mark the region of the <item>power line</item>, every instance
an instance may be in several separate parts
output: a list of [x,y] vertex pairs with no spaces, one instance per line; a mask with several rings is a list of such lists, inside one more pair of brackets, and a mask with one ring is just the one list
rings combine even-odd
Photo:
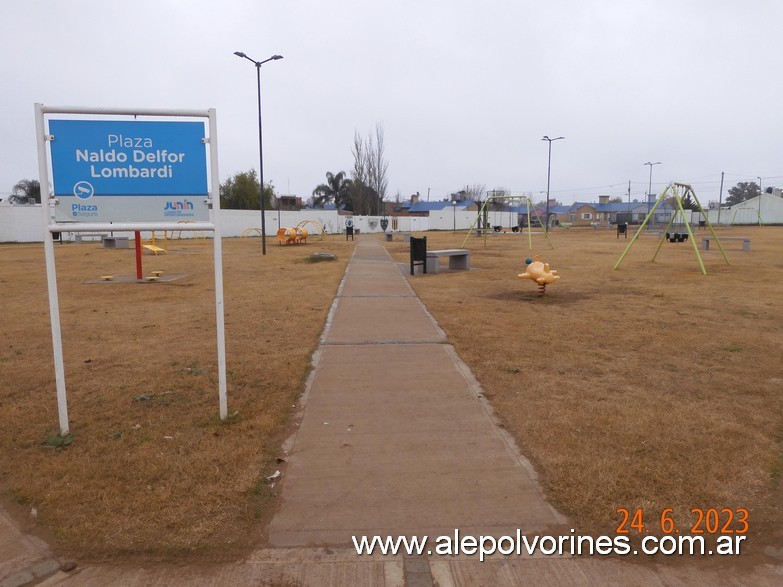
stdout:
[[[597,193],[603,190],[616,190],[618,193],[608,195],[625,196],[627,192],[629,179],[605,184],[586,187],[551,189],[549,195],[562,199],[576,199],[586,192],[594,192],[590,195],[607,195]],[[692,187],[697,187],[703,190],[718,190],[721,182],[721,171],[717,173],[699,176],[687,181]],[[748,181],[758,181],[758,174],[748,174],[725,172],[725,178],[731,182]],[[525,197],[538,198],[543,190],[538,188],[532,189],[506,188],[510,194],[520,194]],[[648,181],[638,180],[630,180],[632,192],[646,192],[648,185]],[[671,182],[668,181],[653,182],[653,193],[657,193]],[[440,188],[432,188],[433,193],[439,193],[448,194],[452,193],[453,189],[444,190]],[[783,175],[770,176],[762,176],[762,180],[776,180],[783,179]]]

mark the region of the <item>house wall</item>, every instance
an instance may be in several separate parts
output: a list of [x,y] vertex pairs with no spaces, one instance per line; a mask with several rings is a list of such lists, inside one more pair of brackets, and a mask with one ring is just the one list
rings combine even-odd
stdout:
[[760,198],[756,197],[720,211],[720,219],[717,208],[706,210],[709,219],[712,224],[728,225],[732,224],[741,225],[758,225],[760,216],[761,224],[783,224],[783,198],[770,194],[762,194]]
[[632,222],[634,223],[641,224],[646,218],[651,208],[651,204],[649,207],[646,203],[634,203],[632,209]]
[[569,221],[571,225],[576,227],[583,226],[589,226],[597,220],[595,210],[592,206],[584,205],[569,212]]

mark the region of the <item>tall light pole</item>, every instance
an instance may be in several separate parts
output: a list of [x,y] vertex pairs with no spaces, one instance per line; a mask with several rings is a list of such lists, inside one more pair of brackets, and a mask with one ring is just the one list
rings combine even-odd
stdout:
[[[649,161],[643,164],[651,166],[650,167],[649,180],[647,197],[648,201],[648,217],[651,210],[651,199],[650,201],[651,189],[652,171],[654,165],[663,164],[660,162],[649,162]],[[650,223],[648,223],[648,230],[650,227]]]
[[264,190],[262,138],[261,98],[260,70],[263,64],[273,60],[283,59],[282,55],[275,55],[263,61],[257,61],[251,58],[243,52],[237,51],[233,53],[240,58],[247,59],[255,65],[257,72],[258,117],[259,153],[259,169],[260,191],[261,221],[262,245],[262,254],[266,256],[265,225],[265,213]]
[[545,233],[548,233],[549,221],[549,210],[550,188],[551,164],[551,156],[552,142],[558,140],[566,138],[562,136],[554,138],[551,138],[545,135],[541,140],[545,140],[548,141],[548,162],[547,181],[546,210],[545,229]]

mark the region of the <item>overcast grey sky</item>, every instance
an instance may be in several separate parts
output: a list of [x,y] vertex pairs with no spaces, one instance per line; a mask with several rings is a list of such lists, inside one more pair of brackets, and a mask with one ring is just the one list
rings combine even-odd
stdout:
[[328,171],[351,170],[353,132],[365,135],[380,121],[385,127],[390,199],[398,192],[405,198],[417,191],[434,201],[473,183],[535,195],[546,189],[547,147],[542,135],[567,137],[552,144],[551,195],[565,202],[595,199],[599,193],[625,197],[630,179],[633,197],[643,198],[649,179],[648,161],[662,161],[653,169],[653,191],[657,193],[671,180],[691,182],[701,201],[717,200],[721,172],[726,171],[726,189],[741,181],[762,179],[762,186],[783,185],[781,150],[783,85],[779,31],[783,16],[781,0],[482,0],[219,0],[133,0],[4,0],[2,8],[0,155],[0,196],[22,178],[37,178],[33,105],[205,109],[217,109],[220,178],[258,167],[256,76],[254,65],[233,55],[239,49],[258,61],[278,53],[285,57],[262,67],[265,177],[281,192],[307,197]]

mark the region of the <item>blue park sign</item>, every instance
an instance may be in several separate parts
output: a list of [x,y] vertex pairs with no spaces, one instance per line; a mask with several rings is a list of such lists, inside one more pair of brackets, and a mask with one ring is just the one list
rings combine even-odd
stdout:
[[204,123],[185,121],[139,121],[50,119],[49,123],[50,145],[54,196],[58,201],[55,218],[59,221],[117,222],[207,220],[209,215],[204,199],[208,194],[207,160]]

